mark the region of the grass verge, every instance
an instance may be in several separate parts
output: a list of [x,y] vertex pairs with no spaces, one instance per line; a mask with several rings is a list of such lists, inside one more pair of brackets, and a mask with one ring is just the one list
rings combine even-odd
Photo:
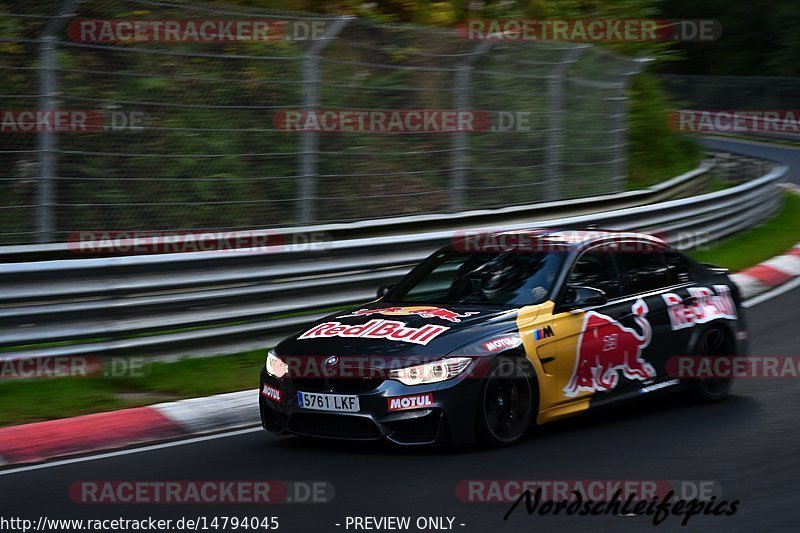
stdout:
[[183,360],[171,363],[153,363],[148,365],[140,377],[117,377],[109,376],[0,381],[0,426],[76,416],[90,413],[120,409],[185,398],[203,396],[258,387],[258,372],[265,359],[265,350],[257,350],[226,356]]
[[690,254],[699,261],[726,267],[735,272],[756,264],[782,253],[800,241],[800,195],[786,192],[784,204],[778,214],[763,224],[718,243],[707,249],[694,251]]
[[[225,356],[184,360],[172,363],[151,363],[143,377],[123,377],[65,378],[31,381],[0,381],[0,426],[75,416],[84,414],[140,406],[160,402],[248,389],[257,387],[258,372],[264,361],[265,350],[258,350]],[[719,243],[710,248],[691,253],[698,260],[724,266],[737,271],[781,253],[800,241],[800,196],[787,193],[785,203],[779,214],[760,226]]]

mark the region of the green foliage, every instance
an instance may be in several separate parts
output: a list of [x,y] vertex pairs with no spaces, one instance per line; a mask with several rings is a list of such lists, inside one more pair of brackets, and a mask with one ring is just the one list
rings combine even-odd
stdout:
[[673,73],[711,75],[769,76],[800,76],[800,33],[796,30],[800,24],[800,13],[796,0],[763,0],[756,2],[732,2],[728,0],[707,0],[700,2],[693,0],[665,0],[661,6],[661,13],[668,18],[703,19],[715,19],[721,24],[723,32],[721,38],[714,42],[691,42],[677,43],[674,49],[681,54],[681,61],[663,66],[663,70]]
[[702,156],[700,148],[689,136],[680,134],[671,130],[668,124],[668,114],[674,108],[654,77],[647,73],[635,77],[630,96],[629,144],[629,188],[636,189],[649,186],[692,169],[698,164]]

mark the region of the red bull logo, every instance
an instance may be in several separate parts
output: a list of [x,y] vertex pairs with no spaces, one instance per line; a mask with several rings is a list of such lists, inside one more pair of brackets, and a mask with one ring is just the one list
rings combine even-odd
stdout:
[[414,306],[406,307],[398,306],[396,307],[390,307],[374,309],[362,309],[349,314],[339,316],[337,318],[369,316],[377,314],[392,316],[405,316],[416,315],[425,318],[437,318],[455,323],[460,322],[462,318],[466,318],[470,316],[479,314],[479,312],[472,312],[458,313],[444,308],[429,306]]
[[426,345],[437,336],[449,329],[448,327],[439,325],[427,324],[419,328],[409,327],[403,322],[399,321],[373,319],[363,324],[347,325],[335,321],[322,323],[303,333],[296,339],[300,340],[337,337],[352,338],[383,339],[391,341],[400,341],[418,344]]
[[641,351],[649,345],[652,334],[651,326],[646,317],[649,308],[641,298],[632,305],[634,320],[642,332],[623,326],[611,317],[592,311],[586,314],[581,335],[578,341],[577,356],[573,374],[568,384],[563,390],[566,396],[571,397],[582,391],[596,392],[612,390],[618,385],[620,370],[626,378],[644,381],[653,378],[656,373],[653,367],[641,357]]
[[714,285],[712,290],[706,287],[694,287],[688,288],[690,297],[688,302],[674,292],[661,295],[667,305],[672,329],[677,330],[708,322],[720,318],[736,320],[737,316],[736,307],[731,295],[730,288],[724,285]]

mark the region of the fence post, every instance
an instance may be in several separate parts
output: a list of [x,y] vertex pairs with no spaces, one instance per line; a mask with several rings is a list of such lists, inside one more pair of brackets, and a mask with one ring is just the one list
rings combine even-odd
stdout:
[[628,82],[622,82],[616,88],[616,93],[612,98],[615,105],[611,106],[614,110],[610,133],[613,140],[611,188],[609,192],[616,193],[624,190],[627,174],[627,142],[628,138],[627,131],[628,101],[626,93],[628,86]]
[[[301,139],[301,147],[298,164],[300,177],[298,184],[298,203],[296,209],[296,218],[299,223],[313,223],[316,219],[316,203],[318,164],[317,159],[319,144],[319,134],[315,132],[299,132]],[[337,19],[325,29],[322,37],[313,41],[303,59],[302,76],[302,107],[304,111],[315,110],[319,107],[319,63],[320,55],[328,45],[342,30],[353,17],[343,17]]]
[[[466,180],[466,170],[468,146],[468,132],[454,131],[451,137],[450,176],[449,185],[449,201],[450,209],[454,211],[462,210],[465,204],[464,191]],[[469,110],[471,99],[471,74],[473,65],[492,45],[491,41],[486,40],[475,46],[472,53],[468,55],[457,64],[453,79],[453,109],[458,110]]]
[[546,201],[560,200],[562,196],[561,183],[562,145],[563,141],[563,87],[566,77],[566,71],[571,64],[578,60],[579,56],[588,48],[581,46],[569,50],[561,62],[557,63],[548,79],[546,100],[548,113],[547,142],[544,192]]
[[[46,131],[39,131],[37,137],[37,154],[39,162],[39,174],[36,191],[36,228],[37,242],[42,243],[53,242],[55,234],[55,219],[52,208],[55,204],[55,178],[57,174],[57,137]],[[65,0],[61,5],[58,15],[50,19],[41,35],[38,49],[41,66],[39,73],[38,91],[41,111],[47,113],[55,110],[58,90],[57,67],[57,49],[58,35],[70,17],[74,17],[74,11],[81,0]]]
[[[36,198],[36,226],[37,242],[42,243],[54,242],[55,224],[53,213],[53,207],[55,199],[54,183],[57,165],[57,140],[56,135],[43,129],[38,132],[37,142],[39,165],[39,176],[37,181]],[[39,48],[41,67],[39,81],[40,109],[44,113],[50,113],[56,109],[55,98],[57,91],[57,77],[56,73],[57,63],[57,55],[56,37],[52,35],[46,35],[42,38]]]
[[611,192],[621,192],[625,190],[628,176],[628,154],[629,126],[628,121],[630,102],[628,94],[632,81],[632,77],[640,72],[643,65],[652,60],[648,58],[637,58],[634,64],[633,69],[622,74],[622,80],[617,88],[618,92],[616,97],[615,118],[612,128],[615,149],[613,154],[612,173]]

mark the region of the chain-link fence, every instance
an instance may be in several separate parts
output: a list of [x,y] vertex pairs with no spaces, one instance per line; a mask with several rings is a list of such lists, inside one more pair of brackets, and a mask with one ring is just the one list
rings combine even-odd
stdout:
[[[624,190],[627,167],[627,88],[640,63],[585,44],[464,39],[452,29],[380,24],[349,17],[327,17],[247,10],[238,6],[140,0],[0,1],[0,113],[0,156],[2,160],[0,207],[0,244],[59,241],[78,230],[154,230],[177,231],[259,228],[515,205]],[[188,21],[208,25],[262,20],[282,32],[271,40],[195,39],[185,32]],[[463,110],[481,126],[452,127],[436,113]],[[153,39],[153,21],[179,23],[175,39]],[[41,113],[64,111],[71,125],[54,132],[53,119]],[[335,127],[309,125],[308,119],[333,111]],[[151,21],[141,40],[131,21]],[[25,110],[37,112],[39,124],[32,127]],[[95,128],[80,127],[87,114]],[[363,122],[346,122],[345,111]],[[376,110],[387,123],[374,124]],[[401,127],[390,127],[397,111]],[[405,119],[422,117],[420,126]]]

